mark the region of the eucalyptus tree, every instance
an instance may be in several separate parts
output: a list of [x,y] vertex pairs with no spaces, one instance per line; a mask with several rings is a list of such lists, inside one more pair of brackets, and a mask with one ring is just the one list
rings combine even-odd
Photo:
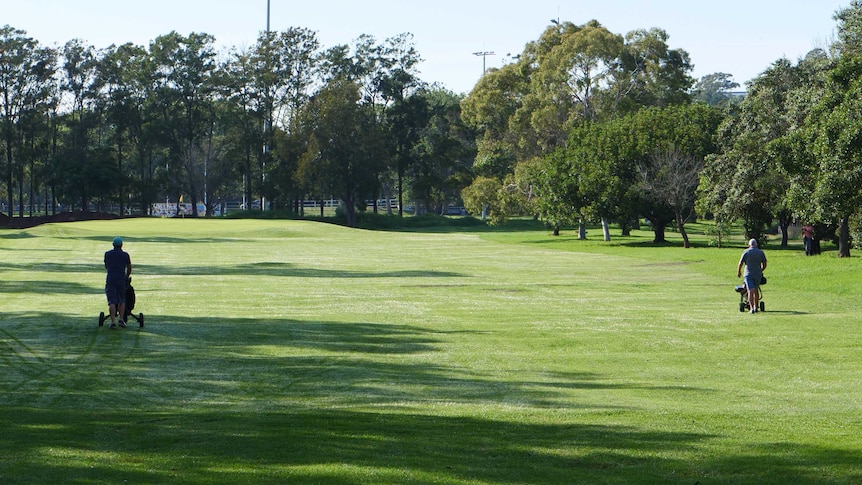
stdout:
[[[378,118],[388,135],[390,166],[394,166],[395,182],[399,215],[403,215],[405,183],[405,176],[410,170],[416,172],[421,161],[416,156],[416,146],[419,142],[417,135],[431,120],[430,116],[435,116],[428,109],[427,90],[425,84],[419,79],[418,65],[422,60],[412,41],[412,35],[405,33],[386,39],[379,50],[379,57],[376,63],[377,68],[372,70],[372,82],[374,97],[380,100],[377,104]],[[416,177],[411,181],[415,188]],[[383,186],[389,185],[383,180]],[[387,202],[387,211],[391,209]]]
[[740,87],[738,83],[733,80],[733,75],[726,73],[719,72],[706,75],[700,78],[695,84],[692,90],[692,97],[694,101],[703,102],[711,106],[721,105],[730,102],[734,99],[732,91]]
[[168,148],[170,158],[169,173],[177,196],[187,194],[192,204],[192,214],[197,217],[197,203],[205,193],[211,139],[213,132],[215,98],[218,92],[217,77],[218,66],[214,46],[215,38],[208,34],[194,33],[185,36],[172,32],[156,38],[150,45],[150,53],[155,75],[155,100],[161,107],[159,125],[163,142]]
[[114,194],[119,199],[120,213],[124,213],[127,193],[130,202],[133,192],[142,207],[148,207],[154,200],[153,188],[155,169],[148,162],[146,143],[141,139],[146,121],[144,108],[147,100],[148,79],[147,75],[148,55],[145,48],[131,43],[127,43],[119,46],[110,46],[103,51],[99,59],[97,74],[97,86],[101,93],[99,110],[103,112],[104,122],[108,125],[107,142],[113,149],[119,186]]
[[357,101],[372,115],[372,121],[378,125],[375,132],[385,136],[377,154],[376,173],[376,183],[368,187],[365,196],[376,201],[384,187],[395,186],[399,199],[399,206],[403,208],[404,176],[415,160],[413,156],[418,131],[425,122],[421,100],[411,98],[423,89],[424,83],[419,79],[417,66],[421,59],[412,41],[412,34],[402,34],[386,39],[380,44],[373,36],[362,35],[351,45],[337,45],[326,51],[321,63],[321,71],[325,83],[340,83],[346,81],[358,87],[359,97]]
[[787,228],[795,217],[811,221],[816,216],[811,209],[809,186],[814,159],[807,143],[799,141],[808,136],[805,129],[812,109],[823,95],[825,86],[825,74],[832,63],[823,51],[814,50],[795,65],[786,59],[780,59],[749,83],[748,92],[745,98],[731,108],[730,113],[719,130],[719,148],[716,154],[707,158],[699,190],[699,205],[701,213],[713,213],[720,223],[742,219],[747,237],[762,240],[768,227],[776,218],[782,229],[782,245],[786,245]]
[[815,98],[805,122],[788,144],[779,145],[792,153],[787,169],[791,176],[790,190],[793,207],[798,210],[804,207],[822,221],[838,225],[838,257],[849,257],[851,245],[850,230],[851,218],[859,216],[862,199],[862,149],[859,141],[862,137],[862,114],[859,107],[859,100],[862,93],[862,2],[855,0],[848,6],[836,12],[838,39],[834,46],[835,61],[821,60],[818,73],[826,73],[825,82],[819,85],[819,99]]
[[500,180],[513,171],[518,161],[530,158],[530,154],[522,151],[518,137],[510,128],[510,122],[521,107],[529,85],[530,73],[534,67],[535,55],[531,49],[537,44],[531,42],[514,63],[507,64],[500,68],[490,70],[482,76],[471,93],[461,101],[462,119],[467,126],[476,131],[477,135],[475,144],[478,151],[472,168],[477,176],[492,177]]
[[24,178],[27,162],[19,154],[24,139],[29,135],[26,130],[34,125],[21,123],[23,118],[30,116],[32,120],[36,113],[44,112],[53,101],[55,87],[52,80],[56,69],[56,53],[54,49],[40,46],[36,40],[27,36],[26,32],[7,25],[0,28],[0,136],[4,147],[3,167],[9,215],[14,215],[14,200],[13,195],[17,188],[19,207],[19,215],[24,216]]
[[[688,102],[687,93],[693,82],[688,74],[692,68],[687,52],[667,47],[667,33],[659,29],[633,31],[624,36],[611,32],[594,19],[582,26],[568,22],[556,23],[545,30],[538,41],[528,44],[513,64],[487,74],[464,102],[464,119],[479,130],[477,164],[503,166],[511,174],[515,164],[546,156],[559,148],[566,148],[573,141],[571,134],[578,130],[589,130],[588,125],[611,121],[646,106],[665,106]],[[617,202],[597,200],[590,204],[596,211],[603,205],[609,210]],[[553,186],[544,186],[545,196],[556,198]],[[602,209],[594,214],[601,219],[610,215]],[[612,189],[595,193],[609,195]],[[502,183],[505,174],[497,174]],[[567,192],[561,184],[559,191]],[[497,109],[499,99],[504,100]]]
[[430,210],[433,206],[444,210],[447,202],[457,200],[462,189],[470,184],[472,176],[470,169],[475,153],[472,141],[476,135],[461,121],[460,110],[460,96],[448,90],[434,87],[417,92],[408,99],[421,106],[424,114],[414,118],[419,126],[418,137],[413,143],[411,153],[412,163],[407,171],[410,191],[416,204],[417,210],[420,206]]
[[101,109],[104,105],[99,87],[98,75],[100,68],[100,55],[94,47],[76,38],[67,42],[62,49],[61,80],[60,86],[64,101],[64,112],[62,117],[65,127],[56,167],[63,175],[61,179],[61,192],[79,202],[82,210],[87,211],[92,198],[107,199],[110,194],[116,199],[123,184],[111,153],[103,142],[104,128]]
[[[241,138],[247,143],[244,170],[245,174],[246,198],[250,199],[253,185],[251,181],[255,177],[258,190],[262,197],[276,198],[279,193],[284,197],[295,191],[292,185],[292,174],[297,164],[298,152],[287,147],[279,151],[277,140],[291,141],[289,136],[295,121],[302,109],[309,100],[318,79],[320,56],[320,43],[315,32],[304,28],[293,27],[283,32],[261,32],[255,45],[248,51],[236,56],[232,74],[239,74],[239,79],[232,97],[247,112],[245,124],[248,133]],[[258,163],[253,171],[250,162],[253,157]],[[287,133],[289,137],[277,136],[277,131]],[[273,177],[280,172],[283,176]]]
[[316,173],[324,173],[328,180],[325,184],[341,199],[348,226],[355,227],[357,206],[364,206],[366,197],[378,184],[377,176],[383,167],[380,155],[384,143],[382,130],[376,120],[376,115],[369,105],[361,103],[361,86],[354,81],[340,77],[329,80],[323,88],[313,96],[307,108],[306,120],[310,123],[307,128],[312,135],[314,141],[304,155],[307,160],[323,168]]
[[[862,113],[859,106],[859,100],[862,93],[862,51],[849,56],[842,55],[834,69],[829,72],[829,87],[820,102],[815,105],[809,118],[809,136],[800,139],[805,145],[795,153],[810,153],[814,157],[805,157],[810,163],[801,163],[804,172],[793,171],[793,193],[810,195],[808,202],[819,220],[836,224],[838,228],[838,257],[849,257],[851,248],[850,229],[851,218],[859,215],[862,204],[862,148],[859,141],[862,137]],[[800,186],[800,182],[807,182],[806,186]]]

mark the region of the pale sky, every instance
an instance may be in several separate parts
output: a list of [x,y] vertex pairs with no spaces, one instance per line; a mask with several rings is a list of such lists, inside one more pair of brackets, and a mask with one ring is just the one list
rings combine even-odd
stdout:
[[[465,0],[315,0],[270,0],[270,28],[276,32],[300,26],[315,31],[324,48],[349,43],[364,33],[374,36],[378,41],[409,31],[423,60],[420,77],[427,82],[437,82],[458,93],[469,93],[482,73],[483,59],[473,52],[495,52],[485,58],[487,68],[500,67],[522,51],[526,43],[537,39],[554,18],[579,24],[595,19],[616,34],[623,34],[636,29],[663,28],[669,35],[668,45],[688,51],[694,66],[694,78],[717,72],[728,72],[740,85],[753,78],[783,56],[794,62],[815,47],[827,47],[835,37],[834,11],[848,6],[851,0],[728,0],[723,2],[692,0]],[[183,35],[199,31],[214,35],[220,47],[246,47],[253,44],[259,32],[266,29],[267,0],[0,0],[0,25],[11,25],[46,45],[61,45],[75,37],[99,48],[131,42],[145,46],[157,36],[175,31]]]

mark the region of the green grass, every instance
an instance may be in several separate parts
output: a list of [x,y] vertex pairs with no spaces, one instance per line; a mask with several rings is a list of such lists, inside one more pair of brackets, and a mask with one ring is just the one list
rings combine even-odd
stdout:
[[[0,483],[340,483],[535,484],[539,483],[832,484],[862,482],[862,384],[860,258],[837,259],[833,252],[807,259],[797,245],[789,251],[767,246],[769,283],[764,289],[765,313],[753,315],[738,312],[736,265],[742,247],[711,249],[693,227],[696,248],[651,247],[648,232],[602,242],[597,230],[584,242],[565,232],[558,238],[523,221],[506,230],[458,225],[438,230],[368,231],[306,221],[139,219],[48,225],[22,231],[0,231]],[[96,325],[104,305],[102,255],[115,235],[123,236],[133,261],[138,312],[145,313],[146,327],[111,330]]]

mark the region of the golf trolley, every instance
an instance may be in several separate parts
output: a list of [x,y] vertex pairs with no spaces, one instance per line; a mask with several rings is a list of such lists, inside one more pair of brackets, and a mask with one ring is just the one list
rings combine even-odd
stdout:
[[[131,284],[131,276],[127,280],[127,288],[125,298],[125,306],[124,315],[122,316],[122,320],[128,323],[130,317],[134,318],[139,323],[139,327],[144,327],[144,317],[143,313],[139,313],[136,315],[132,313],[135,303],[135,291]],[[110,320],[110,316],[106,315],[104,312],[100,312],[98,325],[103,327],[105,320]]]
[[[735,286],[735,291],[740,294],[739,311],[744,312],[751,310],[751,307],[748,298],[748,290],[745,285]],[[764,312],[765,310],[765,306],[763,298],[762,286],[767,283],[766,277],[762,277],[760,286],[757,291],[759,292],[759,302],[757,310]]]

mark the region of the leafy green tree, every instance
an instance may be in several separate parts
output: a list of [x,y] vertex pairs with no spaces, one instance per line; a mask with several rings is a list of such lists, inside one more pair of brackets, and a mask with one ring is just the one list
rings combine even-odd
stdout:
[[112,166],[111,153],[101,144],[100,135],[103,130],[102,113],[98,108],[103,105],[98,84],[99,59],[95,48],[85,44],[79,40],[71,40],[64,45],[62,52],[61,91],[66,94],[70,102],[70,110],[62,118],[66,128],[63,139],[62,148],[57,156],[63,157],[60,164],[66,176],[62,178],[62,191],[68,196],[78,200],[83,211],[88,212],[90,201],[94,198],[104,199],[103,194],[114,194],[115,198],[119,195],[119,189],[122,184],[118,176],[118,171]]
[[816,128],[813,149],[817,162],[813,167],[814,172],[812,192],[812,199],[823,220],[838,223],[838,235],[839,257],[849,257],[851,245],[850,234],[850,221],[862,205],[862,141],[862,114],[858,101],[862,95],[862,52],[857,56],[848,58],[844,55],[830,75],[830,89],[813,112]]
[[741,86],[733,80],[733,75],[719,72],[703,76],[694,86],[692,92],[692,96],[695,101],[703,102],[711,106],[716,106],[732,102],[733,98],[731,92]]
[[[293,185],[293,177],[302,144],[291,137],[291,131],[300,112],[311,96],[313,86],[317,79],[320,59],[320,43],[315,32],[304,28],[292,27],[282,32],[262,32],[252,49],[238,58],[240,68],[231,71],[241,73],[241,82],[234,98],[248,110],[250,124],[246,123],[247,134],[243,136],[246,146],[247,155],[246,159],[247,199],[251,198],[252,182],[251,158],[257,159],[256,176],[261,195],[277,202],[277,198],[288,199],[298,191]],[[284,147],[279,147],[279,141],[287,143]],[[258,135],[254,130],[263,130]]]
[[309,146],[317,152],[304,155],[324,167],[322,171],[329,179],[328,186],[341,198],[348,226],[354,227],[356,223],[356,211],[358,204],[365,205],[365,197],[377,184],[377,175],[383,167],[379,155],[384,142],[374,111],[361,102],[360,85],[343,78],[332,80],[312,98],[308,107],[310,111],[307,118],[312,124],[310,130],[316,141]]
[[462,123],[460,113],[460,97],[444,89],[430,89],[417,92],[410,99],[416,99],[425,106],[426,117],[418,131],[418,137],[413,144],[413,163],[408,172],[410,190],[419,208],[420,204],[426,208],[437,207],[443,210],[449,201],[455,201],[471,177],[469,168],[475,155],[471,141],[473,133]]
[[53,102],[53,85],[51,81],[56,69],[56,52],[52,49],[40,46],[37,41],[27,36],[25,31],[19,30],[7,25],[0,28],[0,131],[4,147],[4,169],[7,197],[7,205],[10,215],[14,215],[13,195],[17,187],[19,206],[19,215],[23,216],[24,208],[23,184],[26,161],[17,155],[23,139],[27,136],[23,131],[26,125],[20,123],[22,118],[45,109],[45,105]]
[[183,192],[191,198],[193,216],[197,216],[197,203],[204,194],[210,141],[214,120],[214,101],[218,91],[216,53],[213,46],[215,40],[211,35],[196,33],[185,36],[173,32],[157,38],[150,46],[150,54],[155,67],[158,102],[162,104],[162,115],[159,120],[164,143],[168,147],[172,164],[174,188],[180,196]]
[[[138,177],[134,178],[131,163],[133,156],[139,149],[138,145],[145,122],[143,108],[146,101],[146,74],[147,52],[143,47],[129,43],[118,46],[109,46],[98,60],[96,84],[101,93],[98,109],[104,113],[104,121],[108,126],[107,137],[114,151],[116,160],[116,171],[119,175],[116,186],[111,188],[120,205],[120,213],[124,212],[126,197],[123,195],[134,192],[142,207],[147,207],[153,201],[151,197],[146,197],[144,187],[152,184],[152,171],[138,170]],[[143,165],[139,158],[138,169]]]
[[[537,42],[529,43],[514,63],[486,74],[464,101],[464,119],[479,132],[475,170],[502,180],[515,171],[515,166],[585,141],[582,136],[594,137],[585,142],[595,143],[599,152],[578,152],[577,159],[564,162],[580,167],[578,200],[590,200],[576,209],[582,216],[604,218],[618,212],[630,198],[626,194],[633,184],[634,177],[606,179],[605,175],[615,170],[601,150],[615,151],[613,140],[600,140],[604,135],[590,131],[590,125],[608,122],[646,106],[666,106],[688,102],[687,93],[693,81],[687,73],[692,69],[687,52],[668,48],[666,32],[659,29],[637,30],[623,36],[611,32],[595,20],[580,26],[565,22],[548,27]],[[552,186],[545,185],[537,193],[540,200],[556,200]],[[572,173],[572,168],[533,172],[538,174],[551,172]],[[570,220],[570,213],[553,219]],[[543,209],[543,217],[553,217]],[[567,192],[562,181],[559,190]],[[540,205],[548,210],[552,205]]]
[[[742,219],[747,237],[763,241],[768,228],[777,217],[784,238],[781,244],[786,245],[787,228],[793,219],[792,176],[794,172],[801,174],[809,170],[796,168],[803,160],[791,147],[795,131],[804,124],[812,105],[811,101],[821,97],[824,60],[815,50],[795,66],[785,59],[777,61],[749,84],[749,89],[745,99],[738,103],[719,130],[719,149],[716,155],[708,158],[701,179],[699,194],[699,205],[702,212],[715,214],[718,219],[725,222]],[[812,216],[809,210],[795,210],[796,215]],[[805,204],[799,202],[798,208]]]

